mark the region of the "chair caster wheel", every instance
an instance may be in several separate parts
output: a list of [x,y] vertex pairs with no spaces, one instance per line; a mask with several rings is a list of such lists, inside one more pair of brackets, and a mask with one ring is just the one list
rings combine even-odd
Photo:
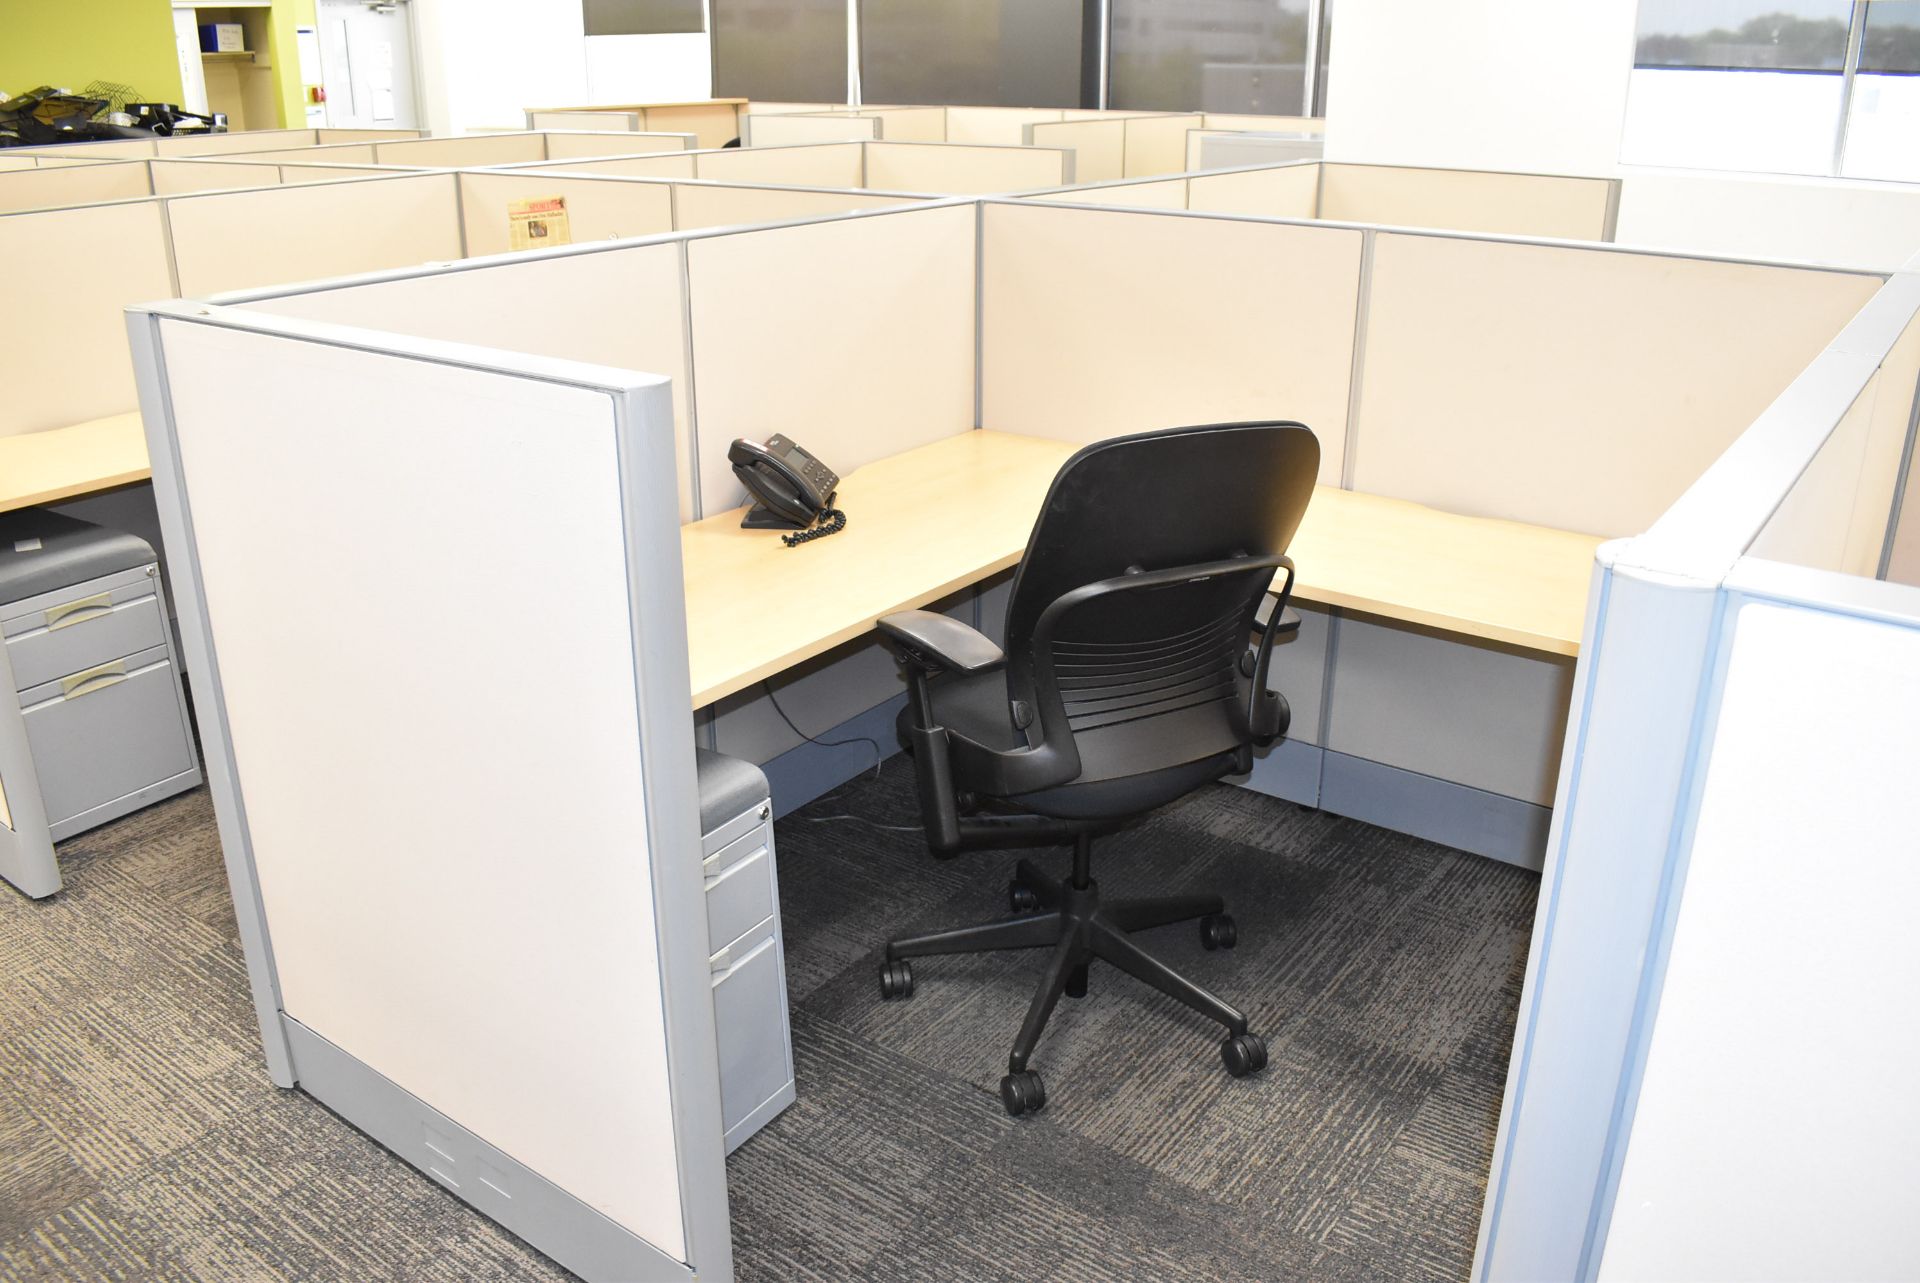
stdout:
[[912,996],[914,984],[910,964],[906,959],[882,962],[879,979],[882,1000],[905,999]]
[[1016,879],[1009,884],[1009,904],[1012,911],[1017,914],[1035,913],[1041,906],[1037,892],[1030,884]]
[[1000,1094],[1007,1113],[1014,1117],[1043,1110],[1047,1100],[1044,1084],[1039,1073],[1033,1070],[1025,1070],[1002,1077],[1000,1087]]
[[1237,941],[1237,929],[1234,919],[1227,913],[1205,915],[1199,920],[1200,941],[1207,951],[1234,947]]
[[1241,1078],[1257,1072],[1266,1066],[1268,1059],[1266,1047],[1262,1039],[1251,1033],[1228,1036],[1221,1044],[1221,1054],[1224,1065],[1232,1077]]

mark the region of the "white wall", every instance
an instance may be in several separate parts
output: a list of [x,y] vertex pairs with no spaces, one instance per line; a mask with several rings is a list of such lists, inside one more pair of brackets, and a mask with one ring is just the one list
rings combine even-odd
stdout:
[[1635,0],[1584,0],[1544,5],[1523,0],[1372,0],[1341,8],[1331,48],[1325,158],[1330,161],[1486,168],[1619,176],[1624,180],[1616,241],[1705,253],[1812,261],[1880,270],[1899,268],[1920,246],[1920,185],[1621,166],[1634,40]]
[[1543,4],[1535,0],[1372,0],[1340,6],[1331,43],[1325,159],[1610,174],[1615,166],[1634,42],[1635,0],[1596,0]]
[[705,32],[680,34],[607,36],[590,37],[585,40],[589,102],[614,104],[656,101],[692,101],[713,96],[709,38]]
[[525,107],[582,104],[589,102],[583,13],[579,0],[413,0],[421,99],[427,128],[435,135],[455,134],[494,127],[523,128]]

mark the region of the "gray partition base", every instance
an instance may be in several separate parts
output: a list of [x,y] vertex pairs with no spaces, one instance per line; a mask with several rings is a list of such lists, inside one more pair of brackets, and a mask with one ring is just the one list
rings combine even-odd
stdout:
[[292,1018],[281,1013],[298,1086],[485,1215],[591,1283],[685,1283],[696,1278],[692,1270],[511,1158]]
[[883,760],[901,751],[894,721],[908,699],[904,691],[814,737],[822,742],[855,739],[856,743],[834,746],[806,741],[760,765],[770,782],[775,817],[782,816],[874,768],[874,747],[858,739],[873,739]]
[[1254,772],[1240,781],[1243,787],[1450,846],[1470,853],[1537,871],[1543,866],[1551,808],[1307,744],[1286,741],[1256,759]]

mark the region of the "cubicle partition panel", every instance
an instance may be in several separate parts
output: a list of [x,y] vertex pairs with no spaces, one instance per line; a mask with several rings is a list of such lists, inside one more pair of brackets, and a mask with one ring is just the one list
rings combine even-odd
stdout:
[[[1864,578],[1900,539],[1899,469],[1912,450],[1920,309],[1920,259],[1895,275],[1644,534],[1604,546],[1596,571],[1526,981],[1473,1278],[1490,1282],[1547,1278],[1882,1276],[1911,1255],[1911,1236],[1894,1204],[1910,1199],[1915,1118],[1900,1108],[1911,1030],[1884,1019],[1882,981],[1914,975],[1918,960],[1902,913],[1914,863],[1909,859],[1920,592]],[[1835,897],[1807,889],[1810,851],[1874,894]],[[1805,1116],[1808,1099],[1822,1101],[1815,1126],[1753,1129],[1755,1117]]]
[[1191,174],[1187,181],[1187,208],[1197,211],[1288,218],[1319,218],[1320,166],[1310,161],[1236,171]]
[[[692,153],[695,163],[694,177],[715,181],[853,188],[867,186],[862,144],[855,142],[837,142],[816,145],[767,148],[709,150]],[[874,184],[898,190],[933,190],[892,184]]]
[[421,131],[382,129],[332,129],[295,128],[203,134],[193,133],[53,145],[11,150],[11,156],[51,159],[56,163],[70,163],[81,160],[162,157],[187,157],[347,143],[421,137]]
[[147,164],[141,160],[129,160],[79,165],[25,168],[0,172],[0,213],[60,207],[136,198],[152,194]]
[[1077,178],[1076,155],[1071,149],[1039,146],[988,146],[933,143],[877,142],[864,146],[864,185],[875,189],[962,195],[1028,190],[1034,185],[1072,184]]
[[543,134],[548,160],[562,160],[601,155],[629,155],[650,152],[668,153],[696,149],[700,144],[695,134],[684,132],[643,132],[623,134],[604,132],[571,132],[549,131]]
[[[589,1280],[731,1278],[727,1201],[688,683],[684,590],[674,544],[670,415],[665,378],[388,335],[376,352],[333,327],[172,303],[130,317],[163,519],[195,678],[193,691],[258,1014],[275,1082],[306,1090],[460,1197]],[[566,627],[501,627],[501,605]],[[533,852],[539,880],[566,893],[528,893]]]
[[597,111],[584,109],[552,110],[529,109],[525,113],[526,128],[530,131],[565,130],[619,131],[638,132],[643,128],[644,113],[640,111],[603,110]]
[[[527,129],[628,129],[693,134],[697,140],[694,145],[703,148],[723,147],[741,134],[739,118],[747,106],[745,99],[716,99],[703,101],[527,109],[525,116]],[[783,107],[798,110],[826,109],[830,104],[755,104],[754,109],[766,113]],[[616,122],[629,117],[638,122],[631,125]],[[609,123],[574,123],[583,117],[589,122],[604,120]]]
[[[199,297],[230,291],[462,257],[458,177],[450,173],[426,173],[384,178],[173,197],[166,205],[180,296]],[[352,237],[337,234],[342,226],[356,229]]]
[[843,112],[814,114],[746,115],[741,118],[741,140],[744,147],[789,146],[797,144],[878,139],[883,136],[883,121],[876,115],[857,115]]
[[[1100,115],[1096,116],[1075,113],[1059,123],[1035,122],[1024,127],[1022,140],[1025,144],[1073,148],[1076,156],[1076,178],[1082,182],[1106,181],[1139,174],[1175,172],[1182,166],[1153,167],[1153,152],[1158,139],[1177,124],[1184,129],[1192,125],[1193,117],[1184,114],[1161,117]],[[1137,171],[1128,167],[1129,149],[1144,168]],[[1138,133],[1139,141],[1130,143]]]
[[278,164],[219,160],[159,159],[144,162],[149,170],[152,195],[178,195],[192,192],[273,186],[283,182],[283,171]]
[[1491,171],[1331,163],[1322,164],[1318,217],[1328,219],[1580,240],[1612,241],[1620,182],[1614,179]]
[[673,189],[670,183],[588,176],[562,178],[524,170],[508,172],[465,171],[457,175],[459,216],[462,224],[465,257],[495,254],[511,251],[510,213],[514,203],[558,197],[565,200],[571,240],[578,242],[647,236],[674,230]]
[[808,187],[756,186],[736,183],[672,182],[675,230],[694,230],[808,218],[821,218],[856,211],[922,203],[934,198],[910,194]]
[[545,163],[535,166],[520,166],[516,168],[546,173],[631,177],[696,179],[699,158],[710,153],[700,152],[681,152],[624,156],[612,156]]
[[135,400],[133,377],[126,355],[122,309],[132,304],[174,296],[167,226],[161,202],[149,199],[80,207],[0,215],[0,295],[8,299],[9,330],[0,351],[0,438],[80,423],[131,410]]

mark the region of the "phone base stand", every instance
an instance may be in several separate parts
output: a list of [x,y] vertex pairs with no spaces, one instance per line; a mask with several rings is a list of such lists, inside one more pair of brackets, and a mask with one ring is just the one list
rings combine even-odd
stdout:
[[805,528],[803,524],[790,521],[775,514],[763,504],[756,502],[748,509],[741,522],[741,528],[792,531]]

